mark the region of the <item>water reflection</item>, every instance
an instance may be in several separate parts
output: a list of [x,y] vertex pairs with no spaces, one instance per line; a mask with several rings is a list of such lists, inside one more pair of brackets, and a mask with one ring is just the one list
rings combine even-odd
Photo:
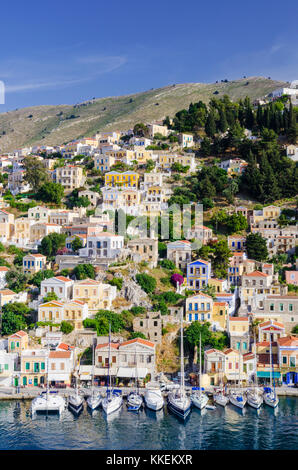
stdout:
[[60,417],[56,414],[47,416],[39,414],[32,419],[30,415],[30,402],[0,402],[0,449],[7,449],[170,449],[297,449],[298,445],[297,429],[298,423],[298,400],[291,397],[281,398],[278,410],[263,405],[259,410],[248,407],[242,415],[242,410],[230,405],[211,410],[193,408],[189,418],[186,422],[181,421],[166,409],[156,412],[146,409],[137,414],[127,412],[126,406],[107,417],[101,408],[91,414],[86,406],[80,415],[76,416],[66,409]]

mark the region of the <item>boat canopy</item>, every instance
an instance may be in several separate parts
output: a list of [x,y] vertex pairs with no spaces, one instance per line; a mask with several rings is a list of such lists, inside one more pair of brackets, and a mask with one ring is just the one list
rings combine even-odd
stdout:
[[205,390],[204,387],[192,387],[192,390],[200,390],[204,391]]

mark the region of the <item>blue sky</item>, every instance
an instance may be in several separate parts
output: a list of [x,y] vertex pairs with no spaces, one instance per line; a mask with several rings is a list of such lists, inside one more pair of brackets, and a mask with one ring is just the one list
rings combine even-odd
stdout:
[[111,0],[105,3],[100,0],[53,0],[35,1],[13,0],[1,4],[0,53],[0,79],[6,84],[5,104],[0,105],[0,112],[27,106],[45,104],[74,104],[90,98],[127,94],[176,83],[197,82],[212,82],[223,79],[233,79],[256,75],[291,81],[298,78],[298,39],[297,30],[298,2],[293,0],[280,2],[276,0],[251,0],[245,5],[239,0],[212,1],[192,0],[179,1],[175,0],[152,0],[148,2]]

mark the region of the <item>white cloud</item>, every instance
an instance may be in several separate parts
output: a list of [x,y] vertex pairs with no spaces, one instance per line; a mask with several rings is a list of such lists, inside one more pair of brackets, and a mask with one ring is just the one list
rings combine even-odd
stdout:
[[55,63],[51,60],[42,62],[22,59],[10,60],[5,63],[1,62],[0,77],[6,79],[6,93],[13,93],[38,90],[42,88],[48,89],[79,84],[88,81],[92,80],[103,74],[109,73],[119,68],[127,62],[126,56],[108,56],[98,55],[90,56],[86,55],[78,58],[67,58],[63,60],[58,59]]

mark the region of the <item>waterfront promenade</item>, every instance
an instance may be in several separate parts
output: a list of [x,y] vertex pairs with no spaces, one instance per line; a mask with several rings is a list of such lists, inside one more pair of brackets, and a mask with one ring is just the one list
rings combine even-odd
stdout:
[[[0,391],[0,400],[30,400],[34,398],[39,395],[43,391],[46,389],[40,387],[24,388],[20,388],[18,394],[15,387],[3,387]],[[298,388],[284,386],[276,388],[276,392],[278,396],[287,396],[298,397]],[[51,388],[50,391],[56,391],[60,394],[65,398],[68,398],[70,394],[75,390],[70,387],[63,389]],[[133,389],[130,387],[115,387],[122,391],[122,394],[125,398]],[[91,388],[87,387],[80,387],[80,393],[86,397],[91,394]],[[96,391],[104,393],[107,387],[102,386],[100,387],[95,387]],[[210,387],[205,389],[208,394],[212,395],[214,391],[214,387]],[[145,388],[139,388],[139,392],[142,396],[145,392]],[[186,391],[191,391],[191,387],[187,385]],[[163,392],[163,395],[166,397],[168,392]]]

